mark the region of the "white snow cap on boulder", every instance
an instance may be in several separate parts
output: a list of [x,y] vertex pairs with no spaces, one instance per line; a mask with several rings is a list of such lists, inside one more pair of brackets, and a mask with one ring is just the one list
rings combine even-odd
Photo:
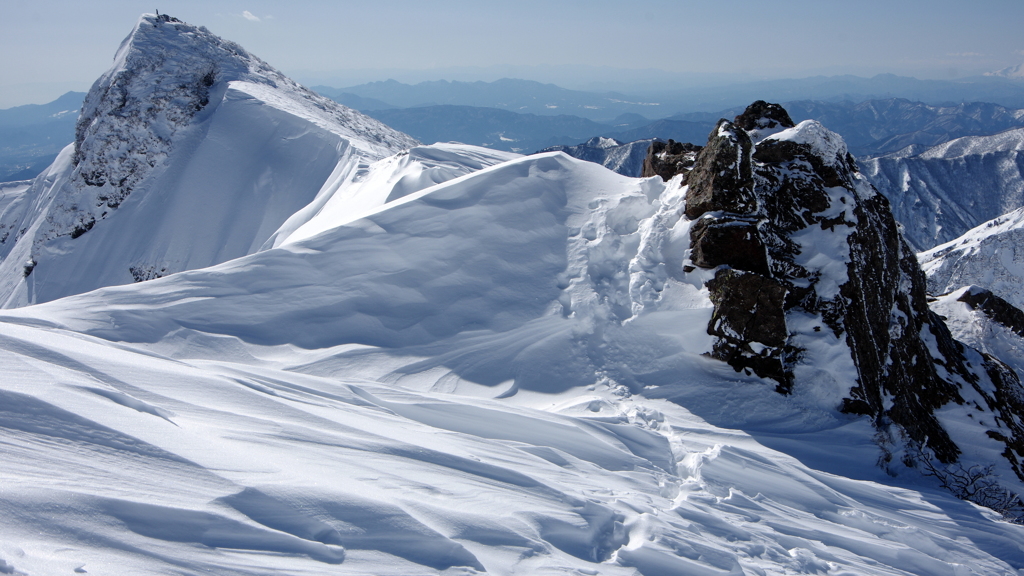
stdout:
[[0,301],[6,308],[46,301],[108,285],[123,284],[216,264],[257,251],[285,220],[318,197],[328,179],[354,178],[370,163],[418,144],[414,139],[302,87],[234,43],[165,15],[143,15],[118,51],[112,68],[97,80],[85,100],[74,142],[20,199],[0,212]]

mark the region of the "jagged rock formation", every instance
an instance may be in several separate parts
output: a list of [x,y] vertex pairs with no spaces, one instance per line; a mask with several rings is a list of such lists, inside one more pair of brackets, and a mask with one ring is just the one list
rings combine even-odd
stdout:
[[1019,336],[1024,337],[1024,312],[988,290],[975,286],[969,286],[957,300],[967,304],[971,309],[980,311],[993,321],[997,322]]
[[[716,337],[711,355],[740,370],[775,380],[778,392],[791,393],[796,385],[826,385],[808,381],[807,365],[822,365],[847,356],[857,384],[846,392],[841,411],[870,416],[884,440],[899,445],[902,439],[933,454],[943,463],[956,462],[962,451],[936,413],[945,406],[962,404],[977,393],[986,399],[987,409],[1005,416],[987,434],[1005,444],[1004,455],[1022,480],[1020,443],[1024,436],[1008,414],[1024,415],[1017,404],[1006,400],[1021,388],[1016,375],[993,357],[983,357],[954,340],[940,317],[928,308],[925,279],[910,248],[905,244],[885,197],[877,193],[861,174],[841,139],[813,120],[794,125],[782,107],[758,101],[732,122],[721,120],[687,174],[686,215],[692,220],[688,269],[704,268],[715,275],[706,285],[715,308],[707,333]],[[822,352],[822,332],[832,333],[837,344],[849,350],[840,355]]]
[[647,151],[639,174],[641,177],[660,176],[666,180],[670,179],[674,174],[685,173],[691,168],[701,147],[693,144],[678,142],[670,139],[666,142],[652,141]]

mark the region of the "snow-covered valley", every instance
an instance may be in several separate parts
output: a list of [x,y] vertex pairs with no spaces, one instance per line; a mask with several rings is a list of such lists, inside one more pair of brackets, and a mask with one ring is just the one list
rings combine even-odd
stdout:
[[[7,300],[0,327],[0,574],[348,574],[783,575],[1020,574],[1024,567],[1024,526],[949,493],[940,474],[980,465],[999,489],[1021,492],[1018,407],[993,401],[1021,392],[1020,383],[982,352],[999,353],[952,317],[953,334],[981,352],[957,344],[925,303],[924,280],[883,199],[857,171],[841,138],[814,121],[793,124],[782,109],[759,101],[733,122],[721,122],[690,171],[670,178],[631,178],[557,152],[526,156],[456,144],[425,146],[336,104],[323,104],[245,53],[246,69],[274,82],[214,81],[209,103],[165,143],[167,149],[114,208],[94,193],[112,184],[77,186],[82,167],[103,157],[113,175],[141,157],[134,146],[70,147],[47,173],[0,200],[0,218],[17,236],[3,247],[0,280]],[[146,15],[124,45],[159,32],[159,46],[175,45],[177,34],[215,48],[228,45],[200,28]],[[95,124],[95,142],[116,140],[101,122],[125,126],[112,108]],[[88,230],[64,234],[82,214],[95,218]],[[762,285],[744,310],[745,281]],[[132,278],[138,262],[157,272]],[[120,56],[107,80],[125,70]]]

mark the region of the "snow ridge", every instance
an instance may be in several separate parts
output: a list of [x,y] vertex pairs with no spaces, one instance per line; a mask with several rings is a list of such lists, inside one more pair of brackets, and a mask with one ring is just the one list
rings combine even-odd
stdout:
[[989,221],[969,231],[959,238],[917,255],[927,277],[930,291],[936,294],[945,294],[968,285],[977,285],[986,287],[1019,308],[1024,306],[1024,234],[1024,207]]

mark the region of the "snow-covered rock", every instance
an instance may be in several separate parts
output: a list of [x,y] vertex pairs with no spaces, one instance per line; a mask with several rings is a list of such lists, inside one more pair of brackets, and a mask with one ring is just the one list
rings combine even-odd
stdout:
[[[808,395],[848,413],[870,415],[883,443],[894,452],[885,458],[928,466],[932,457],[950,466],[992,465],[1001,469],[1006,486],[1016,487],[1024,478],[1019,447],[1024,445],[1024,431],[1014,419],[1024,417],[1024,404],[1006,404],[991,399],[1020,392],[1019,377],[997,360],[957,344],[939,316],[928,308],[924,275],[901,235],[887,202],[859,172],[841,139],[813,120],[794,125],[785,110],[778,106],[757,101],[733,122],[722,120],[686,174],[686,216],[692,220],[687,268],[704,271],[714,311],[707,331],[715,338],[711,354],[737,369],[775,380],[779,392]],[[979,396],[978,410],[1015,415],[1006,422],[988,417],[989,424],[966,425],[958,407]]]
[[930,304],[931,309],[940,314],[956,339],[986,354],[993,356],[1013,368],[1020,376],[1024,377],[1024,311],[987,289],[972,285],[968,285],[936,297]]
[[416,144],[411,138],[301,87],[237,45],[207,31],[166,16],[144,15],[122,44],[109,71],[98,80],[85,98],[75,140],[20,198],[0,212],[0,302],[7,307],[46,301],[108,285],[128,283],[222,262],[257,251],[285,220],[323,194],[321,189],[330,178],[355,178],[367,164]]
[[896,219],[904,226],[905,237],[916,250],[926,250],[955,239],[974,227],[1024,205],[1024,129],[1013,129],[995,135],[962,137],[924,150],[913,148],[861,162],[861,170],[875,188],[889,199]]

